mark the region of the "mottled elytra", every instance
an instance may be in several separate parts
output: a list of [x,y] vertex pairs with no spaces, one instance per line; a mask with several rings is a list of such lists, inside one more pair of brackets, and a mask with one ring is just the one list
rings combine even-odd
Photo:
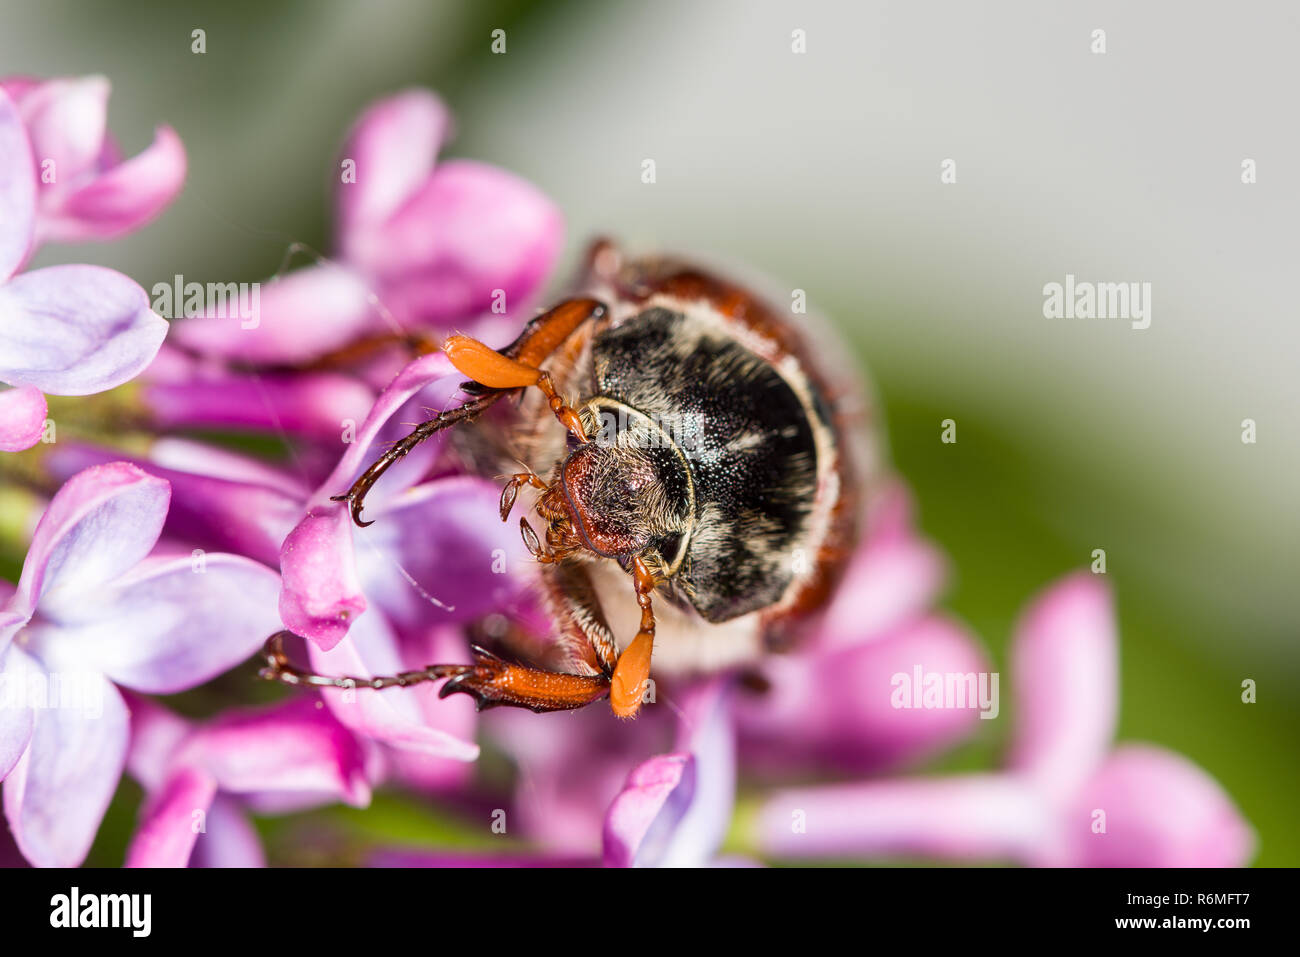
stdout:
[[[474,645],[474,664],[443,665],[383,678],[326,677],[297,671],[274,639],[263,676],[291,683],[379,689],[448,678],[440,694],[467,693],[483,708],[508,704],[540,712],[581,707],[608,695],[616,715],[633,717],[645,699],[652,658],[661,673],[699,673],[740,666],[790,642],[825,603],[840,575],[857,532],[859,464],[849,447],[862,430],[863,405],[851,383],[827,374],[827,343],[803,324],[807,316],[780,315],[758,297],[689,263],[658,257],[625,261],[609,242],[594,244],[576,295],[530,321],[513,344],[498,352],[469,337],[453,336],[442,345],[455,367],[467,377],[468,401],[422,424],[385,454],[336,500],[347,502],[359,526],[366,493],[387,468],[430,434],[479,419],[460,436],[472,445],[473,433],[491,429],[493,441],[477,443],[497,456],[508,478],[501,498],[501,518],[507,520],[522,490],[533,489],[541,533],[524,517],[519,524],[555,625],[560,665],[553,670],[517,663]],[[507,395],[521,397],[518,403],[496,404]]]

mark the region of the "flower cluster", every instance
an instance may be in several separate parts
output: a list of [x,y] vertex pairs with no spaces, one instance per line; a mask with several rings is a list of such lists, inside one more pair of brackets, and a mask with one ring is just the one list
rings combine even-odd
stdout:
[[[335,255],[267,282],[256,325],[213,313],[165,323],[133,280],[104,268],[70,265],[20,272],[38,243],[114,238],[149,221],[180,191],[185,154],[170,128],[139,156],[123,162],[105,128],[108,84],[95,79],[0,82],[0,380],[0,448],[13,452],[38,444],[47,426],[45,394],[86,395],[141,377],[130,401],[150,440],[102,429],[90,440],[48,442],[37,459],[46,495],[17,584],[0,583],[0,775],[9,834],[33,865],[77,865],[85,859],[124,770],[146,793],[125,863],[134,866],[259,866],[266,857],[247,815],[289,814],[336,801],[364,808],[377,787],[401,788],[433,801],[488,803],[507,818],[508,851],[484,857],[398,848],[371,849],[374,866],[465,864],[744,865],[762,860],[861,859],[895,855],[1058,864],[1246,864],[1253,834],[1216,782],[1182,757],[1147,745],[1111,746],[1118,706],[1116,618],[1103,580],[1081,573],[1049,587],[1024,614],[1009,665],[1015,707],[1013,743],[1004,770],[943,777],[919,775],[918,766],[986,728],[977,707],[910,707],[899,699],[899,676],[998,677],[974,634],[934,606],[946,574],[944,556],[915,530],[907,489],[886,477],[869,490],[863,535],[843,583],[813,633],[792,652],[764,662],[761,677],[727,672],[667,686],[634,724],[601,710],[542,715],[503,710],[477,714],[468,698],[438,699],[436,688],[296,690],[270,706],[232,708],[195,721],[161,700],[239,667],[281,627],[302,637],[294,652],[322,674],[373,677],[466,658],[471,629],[513,628],[544,636],[551,629],[530,588],[528,552],[497,515],[499,492],[443,434],[423,443],[391,469],[365,503],[374,527],[357,529],[337,495],[413,423],[461,401],[462,375],[427,345],[453,328],[504,343],[522,326],[561,250],[560,214],[537,188],[500,169],[467,160],[437,161],[450,130],[449,111],[428,91],[407,91],[370,106],[348,134],[340,157]],[[285,444],[277,463],[184,435],[188,428],[262,433]],[[481,748],[506,756],[513,775],[476,778]]]
[[40,243],[112,238],[151,220],[180,190],[185,174],[185,155],[176,133],[163,127],[151,148],[125,162],[105,128],[109,87],[103,77],[41,81],[17,78],[0,82],[0,382],[13,387],[0,392],[0,451],[26,450],[40,440],[47,420],[45,394],[86,395],[108,390],[134,377],[151,362],[166,335],[167,323],[152,312],[143,289],[121,273],[95,266],[65,265],[20,272]]

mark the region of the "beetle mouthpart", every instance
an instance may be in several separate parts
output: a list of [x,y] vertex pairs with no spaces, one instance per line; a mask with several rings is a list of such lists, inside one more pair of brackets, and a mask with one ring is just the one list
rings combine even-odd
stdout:
[[520,518],[520,524],[521,534],[526,547],[534,559],[542,563],[554,563],[559,559],[556,555],[543,549],[539,537],[526,518]]
[[538,536],[529,523],[526,518],[520,518],[520,524],[521,534],[524,542],[530,553],[536,558],[540,558],[543,554]]
[[519,484],[511,481],[503,488],[499,506],[500,515],[503,522],[507,520],[516,500],[519,488]]
[[499,506],[500,515],[503,522],[507,520],[517,498],[518,492],[523,485],[527,484],[544,492],[548,491],[548,485],[533,472],[529,471],[514,474],[503,488]]

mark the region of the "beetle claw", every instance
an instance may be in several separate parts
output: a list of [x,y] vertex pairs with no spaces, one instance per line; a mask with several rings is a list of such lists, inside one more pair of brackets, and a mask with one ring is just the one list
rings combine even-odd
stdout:
[[364,506],[364,496],[354,496],[354,492],[350,491],[341,495],[331,496],[330,501],[339,502],[346,501],[349,505],[350,516],[356,525],[363,528],[374,524],[374,520],[366,521],[360,517]]
[[510,667],[503,659],[478,645],[471,645],[470,649],[476,663],[463,672],[450,678],[439,690],[438,695],[440,699],[456,693],[466,694],[474,699],[476,712],[506,703],[493,693]]

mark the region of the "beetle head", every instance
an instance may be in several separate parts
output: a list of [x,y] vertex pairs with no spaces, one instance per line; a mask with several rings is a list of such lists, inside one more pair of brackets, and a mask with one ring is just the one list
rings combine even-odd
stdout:
[[663,448],[639,448],[632,444],[590,442],[575,447],[561,465],[556,486],[561,490],[564,516],[581,546],[595,553],[627,564],[634,555],[649,558],[670,574],[680,563],[691,528],[693,511],[690,474],[685,462],[675,450]]

